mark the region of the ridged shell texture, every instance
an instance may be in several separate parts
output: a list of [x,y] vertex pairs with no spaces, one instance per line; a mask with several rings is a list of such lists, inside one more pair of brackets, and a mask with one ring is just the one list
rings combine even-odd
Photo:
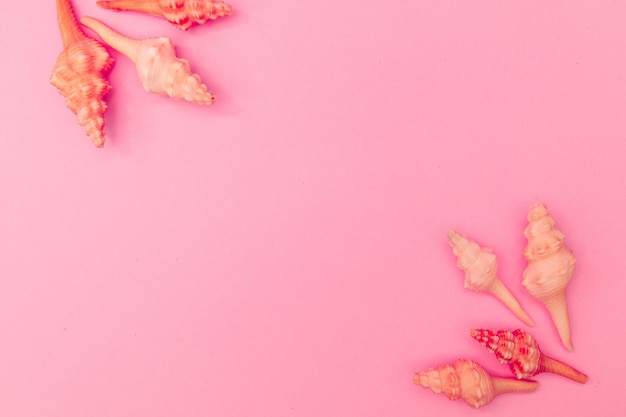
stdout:
[[471,360],[459,359],[451,365],[445,364],[440,365],[435,368],[415,373],[413,379],[414,383],[437,393],[443,393],[451,400],[462,399],[470,406],[476,408],[489,404],[499,394],[510,392],[530,392],[536,390],[538,384],[533,381],[520,381],[516,379],[508,378],[492,377],[477,363]]
[[500,363],[509,365],[511,371],[518,379],[531,377],[543,372],[549,372],[561,375],[584,384],[588,380],[586,375],[566,364],[543,354],[536,340],[529,334],[520,329],[514,331],[475,329],[469,332],[474,339],[487,348],[489,352],[494,354]]
[[545,205],[537,203],[530,210],[528,216],[528,225],[524,232],[528,242],[523,254],[528,261],[528,265],[523,274],[522,284],[532,296],[542,302],[549,311],[563,343],[569,350],[574,350],[571,340],[569,319],[566,298],[566,289],[572,278],[575,270],[576,260],[571,251],[564,244],[564,235],[560,230],[556,229],[554,220],[549,214]]
[[221,1],[203,0],[113,0],[111,1],[98,1],[97,4],[104,8],[121,11],[137,11],[162,16],[171,23],[182,30],[187,30],[193,25],[201,25],[208,21],[213,20],[230,15],[232,10],[231,6]]
[[111,88],[105,76],[112,68],[114,60],[100,43],[84,34],[76,22],[70,0],[57,0],[57,7],[59,23],[64,47],[57,60],[51,76],[50,81],[66,99],[66,106],[77,115],[77,121],[83,127],[95,146],[102,147],[105,141],[105,123],[104,114],[107,108],[104,98]]

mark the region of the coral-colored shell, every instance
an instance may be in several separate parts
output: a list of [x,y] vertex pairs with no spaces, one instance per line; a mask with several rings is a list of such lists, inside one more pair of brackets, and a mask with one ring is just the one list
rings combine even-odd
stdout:
[[128,38],[115,31],[98,20],[88,17],[81,17],[81,23],[96,32],[108,45],[127,56],[134,61],[140,79],[146,91],[155,93],[159,95],[167,95],[176,99],[181,99],[203,105],[211,105],[215,100],[215,96],[208,91],[206,86],[201,81],[199,76],[191,72],[188,61],[176,57],[174,48],[169,39],[164,37],[156,38],[148,38],[140,40]]
[[470,333],[472,337],[494,354],[502,364],[508,364],[514,375],[519,379],[528,378],[543,372],[549,372],[564,376],[580,383],[585,383],[588,379],[586,375],[568,365],[546,355],[541,352],[538,344],[532,336],[519,329],[513,331],[497,330],[472,329]]
[[182,30],[186,30],[194,24],[203,24],[210,20],[214,20],[231,14],[231,6],[221,1],[205,0],[114,0],[110,1],[97,1],[97,4],[101,7],[118,11],[135,11],[147,13],[154,15],[162,16],[171,23]]
[[499,394],[510,392],[531,392],[537,389],[537,381],[522,381],[515,379],[490,376],[479,364],[471,360],[459,359],[451,365],[443,364],[433,369],[415,373],[413,377],[414,383],[437,393],[444,393],[451,401],[461,398],[469,405],[476,408],[489,404]]
[[528,217],[529,223],[524,232],[528,242],[524,255],[528,261],[528,265],[523,274],[522,284],[531,295],[543,303],[549,311],[564,346],[573,351],[566,299],[566,289],[572,278],[575,268],[576,260],[570,250],[564,246],[564,234],[554,226],[554,219],[549,215],[545,205],[537,203],[530,210]]
[[477,243],[472,241],[453,230],[448,233],[449,242],[453,249],[453,252],[458,258],[457,266],[465,272],[465,287],[477,291],[481,291],[491,293],[499,299],[519,318],[525,323],[530,326],[534,325],[532,318],[523,309],[518,301],[504,285],[497,275],[498,266],[496,257],[490,248],[481,248]]
[[84,34],[78,25],[71,5],[70,0],[57,0],[57,14],[64,47],[55,64],[50,81],[66,99],[66,106],[77,115],[78,123],[83,127],[95,146],[102,147],[105,141],[105,125],[104,114],[107,108],[104,96],[110,91],[111,87],[105,77],[114,64],[114,60],[100,43]]

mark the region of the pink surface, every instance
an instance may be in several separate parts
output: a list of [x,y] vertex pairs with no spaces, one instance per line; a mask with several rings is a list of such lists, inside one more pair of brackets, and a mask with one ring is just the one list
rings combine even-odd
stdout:
[[[483,1],[354,2],[232,1],[233,16],[185,33],[154,17],[100,10],[93,1],[73,1],[79,15],[90,15],[133,37],[168,35],[219,99],[208,109],[144,93],[130,61],[116,53],[107,115],[108,141],[103,149],[94,148],[48,79],[61,47],[54,2],[7,2],[0,37],[3,58],[0,138],[0,413],[3,417],[208,416],[376,416],[475,415],[476,411],[413,385],[411,373],[462,357],[478,360],[493,374],[508,375],[508,370],[468,336],[470,327],[523,328],[535,335],[544,351],[589,374],[586,386],[550,374],[539,374],[540,389],[536,393],[502,396],[478,412],[484,415],[624,415],[624,343],[626,323],[624,233],[626,225],[626,142],[626,55],[625,4],[611,1],[525,2]],[[534,201],[546,202],[579,262],[569,293],[574,353],[564,350],[544,308],[522,289],[525,215]],[[465,291],[445,234],[452,227],[495,249],[503,280],[538,324],[528,329],[492,297]]]

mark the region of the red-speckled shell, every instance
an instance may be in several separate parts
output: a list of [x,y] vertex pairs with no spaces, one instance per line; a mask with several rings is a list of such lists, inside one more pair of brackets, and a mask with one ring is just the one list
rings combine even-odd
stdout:
[[499,330],[472,329],[470,333],[472,337],[494,354],[501,363],[509,365],[512,372],[519,379],[531,377],[543,372],[549,372],[558,374],[582,383],[587,382],[587,376],[568,365],[547,356],[542,353],[536,340],[529,334],[519,329],[513,331]]
[[471,330],[471,336],[488,349],[491,354],[492,352],[502,364],[508,364],[517,378],[528,378],[533,376],[540,372],[539,367],[541,352],[538,345],[534,339],[528,334],[519,329],[512,332],[501,330],[496,331],[486,330]]

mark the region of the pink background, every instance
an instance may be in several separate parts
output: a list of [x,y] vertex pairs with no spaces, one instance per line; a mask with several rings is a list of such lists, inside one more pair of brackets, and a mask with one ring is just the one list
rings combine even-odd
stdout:
[[[565,415],[622,415],[625,411],[624,347],[626,326],[624,233],[626,225],[626,142],[626,3],[613,1],[477,1],[321,2],[232,0],[233,16],[183,33],[156,17],[100,10],[93,1],[73,0],[77,14],[94,16],[132,37],[169,36],[219,99],[213,107],[202,107],[144,93],[130,61],[116,52],[107,117],[108,139],[104,149],[94,148],[48,79],[61,47],[54,2],[10,2],[3,6],[0,123],[0,411],[2,417],[329,416],[380,416],[475,415],[476,411],[413,385],[411,373],[462,357],[478,360],[493,374],[508,376],[508,371],[467,335],[471,327],[528,329],[493,298],[465,290],[445,235],[453,227],[495,250],[500,262],[500,276],[538,323],[532,330],[544,351],[588,373],[587,385],[541,373],[537,393],[502,396],[478,412],[490,416]],[[526,211],[536,200],[546,203],[579,261],[568,295],[575,353],[563,349],[545,310],[521,286]]]

